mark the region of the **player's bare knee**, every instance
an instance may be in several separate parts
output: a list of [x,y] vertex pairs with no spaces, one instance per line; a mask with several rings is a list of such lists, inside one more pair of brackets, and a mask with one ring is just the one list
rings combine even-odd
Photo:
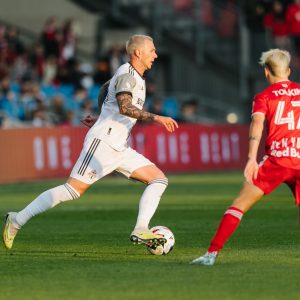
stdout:
[[73,189],[81,196],[83,195],[90,185],[84,183],[80,181],[73,178],[69,178],[67,181],[67,184],[73,188],[71,189]]
[[77,186],[75,186],[71,184],[69,184],[72,188],[74,190],[79,194],[79,197],[83,195],[85,193],[86,189],[87,188],[81,188]]
[[156,180],[162,180],[167,182],[168,185],[168,180],[164,173],[158,168],[156,166],[155,170],[156,171],[152,173],[151,176],[150,175],[147,181],[147,185],[148,184]]
[[157,175],[157,178],[166,178],[164,179],[168,180],[163,172],[159,169],[157,171],[156,177]]

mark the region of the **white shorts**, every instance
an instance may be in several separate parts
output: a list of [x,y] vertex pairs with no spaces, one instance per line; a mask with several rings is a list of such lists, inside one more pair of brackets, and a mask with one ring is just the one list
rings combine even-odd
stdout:
[[150,165],[154,165],[151,161],[131,148],[130,147],[122,151],[116,151],[103,141],[96,138],[85,140],[83,148],[77,161],[72,170],[70,177],[77,179],[87,184],[91,184],[114,171],[121,173],[128,178],[136,169]]

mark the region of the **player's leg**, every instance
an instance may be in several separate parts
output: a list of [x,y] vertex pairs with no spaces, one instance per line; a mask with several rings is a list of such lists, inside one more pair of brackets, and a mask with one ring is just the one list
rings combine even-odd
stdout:
[[163,243],[166,241],[159,236],[152,233],[149,229],[149,223],[157,208],[163,193],[168,185],[168,181],[164,173],[149,160],[129,147],[125,154],[121,165],[117,170],[129,178],[145,183],[147,185],[140,199],[137,220],[134,230],[131,235],[131,241],[139,243],[149,243],[154,242]]
[[131,235],[131,241],[139,243],[149,243],[153,242],[156,243],[161,244],[165,242],[165,240],[149,231],[149,224],[159,204],[161,197],[168,185],[168,180],[162,171],[154,165],[149,165],[140,168],[136,170],[129,176],[133,179],[146,183],[147,185],[140,199],[139,204],[138,215],[136,224],[134,230]]
[[238,226],[243,216],[257,201],[261,199],[263,195],[267,195],[278,186],[282,183],[288,180],[294,176],[292,170],[279,166],[271,160],[266,158],[260,163],[257,179],[253,179],[253,185],[251,184],[245,183],[238,197],[233,202],[231,206],[226,210],[213,239],[205,255],[194,260],[192,263],[206,265],[213,265],[219,252]]
[[70,177],[65,184],[55,187],[46,191],[41,194],[22,210],[16,214],[15,220],[19,227],[22,227],[30,219],[36,215],[48,210],[63,202],[78,199],[85,191],[89,186],[89,185],[76,179]]
[[[28,205],[24,209],[17,213],[11,213],[8,218],[11,219],[19,230],[29,220],[33,217],[61,203],[79,198],[94,181],[96,177],[91,180],[88,176],[89,171],[95,163],[93,159],[96,151],[99,146],[99,143],[97,143],[97,138],[88,143],[83,148],[79,157],[75,165],[74,166],[70,176],[66,183],[53,188],[46,191],[41,194]],[[91,159],[87,161],[87,157]]]
[[255,203],[261,199],[264,194],[262,190],[254,185],[248,184],[250,183],[245,183],[241,191],[239,196],[235,199],[230,207],[226,210],[215,235],[212,241],[208,250],[210,252],[216,251],[220,251],[223,247],[228,238],[230,237],[238,226],[243,216]]
[[293,170],[294,172],[293,176],[289,179],[284,182],[288,185],[294,196],[296,206],[297,204],[298,212],[298,225],[300,228],[300,171],[298,170]]
[[147,185],[140,199],[139,206],[139,211],[135,228],[148,228],[150,221],[154,214],[159,204],[161,197],[168,185],[168,180],[162,171],[154,165],[149,165],[136,170],[131,174],[131,178],[146,183]]
[[[102,167],[101,162],[98,157],[101,157],[102,148],[98,139],[93,139],[85,144],[77,161],[73,168],[70,176],[66,183],[53,188],[46,191],[41,194],[22,210],[19,212],[11,212],[7,214],[3,234],[3,241],[6,248],[11,249],[15,237],[19,229],[33,217],[52,208],[61,203],[79,198],[91,184],[105,175],[103,171],[104,167]],[[106,168],[106,172],[113,171]]]
[[13,244],[14,239],[19,229],[29,221],[33,217],[54,207],[60,203],[76,199],[80,197],[89,186],[84,183],[80,182],[77,180],[71,178],[64,184],[53,188],[46,191],[41,194],[30,203],[22,210],[19,212],[11,212],[6,215],[5,226],[3,234],[3,238],[4,244],[7,249],[11,249]]
[[229,238],[234,232],[238,226],[243,216],[257,201],[261,199],[264,194],[264,192],[259,188],[246,182],[243,187],[241,191],[239,196],[234,200],[232,204],[225,212],[223,216],[215,234],[207,251],[204,255],[199,257],[192,261],[192,264],[213,265],[219,252],[223,247],[226,242]]

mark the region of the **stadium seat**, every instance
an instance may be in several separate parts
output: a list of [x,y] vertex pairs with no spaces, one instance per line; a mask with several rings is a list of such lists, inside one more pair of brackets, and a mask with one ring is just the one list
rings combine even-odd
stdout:
[[51,85],[42,84],[41,86],[41,90],[46,96],[46,97],[50,98],[54,96],[57,92],[57,91],[56,87],[55,87]]
[[57,92],[64,95],[65,97],[69,97],[73,95],[74,94],[74,90],[75,90],[73,85],[68,84],[64,84],[57,87]]
[[93,100],[98,98],[99,90],[100,92],[101,85],[97,84],[93,85],[89,90],[88,93],[88,97],[92,99]]

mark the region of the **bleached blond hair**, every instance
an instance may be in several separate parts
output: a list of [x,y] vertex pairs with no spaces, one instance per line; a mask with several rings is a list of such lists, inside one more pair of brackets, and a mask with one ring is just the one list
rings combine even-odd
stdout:
[[132,35],[126,43],[126,50],[128,55],[130,56],[134,53],[134,49],[135,50],[143,45],[144,41],[147,40],[153,41],[153,40],[150,36],[144,35]]
[[291,56],[289,52],[285,50],[277,49],[272,49],[270,50],[262,53],[261,57],[259,62],[262,66],[267,68],[273,76],[279,77],[283,77],[286,76],[287,72],[288,72],[291,60]]

